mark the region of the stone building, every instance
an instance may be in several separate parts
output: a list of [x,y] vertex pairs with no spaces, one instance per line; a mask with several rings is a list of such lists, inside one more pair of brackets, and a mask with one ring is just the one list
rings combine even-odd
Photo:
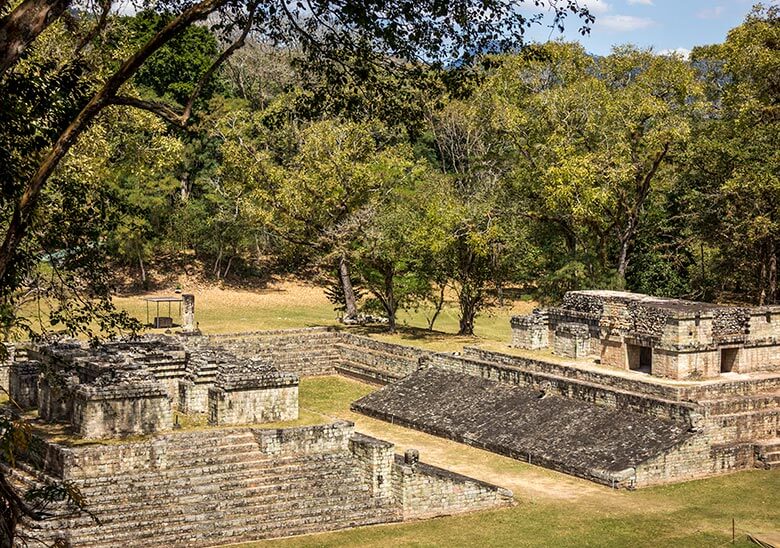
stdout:
[[702,379],[716,377],[724,373],[749,373],[761,371],[780,371],[780,306],[748,307],[725,306],[616,291],[593,290],[567,292],[560,306],[535,310],[531,315],[512,318],[513,346],[526,349],[551,349],[554,354],[569,358],[596,358],[603,365],[649,373],[656,376],[678,379]]
[[[79,490],[89,506],[89,514],[75,512],[64,503],[51,509],[52,517],[41,522],[23,520],[19,531],[36,540],[28,546],[211,546],[500,507],[514,504],[511,491],[414,460],[397,458],[394,444],[357,433],[352,423],[340,421],[301,427],[273,427],[298,418],[298,373],[334,373],[334,348],[318,348],[317,339],[341,335],[315,330],[290,334],[276,333],[270,339],[241,336],[237,341],[188,334],[182,337],[151,337],[107,343],[95,347],[72,339],[44,345],[27,345],[0,365],[0,378],[14,401],[27,411],[38,410],[31,441],[13,467],[0,459],[1,472],[22,490],[65,481]],[[19,408],[8,404],[0,412],[14,415]],[[196,425],[184,427],[177,419],[184,415]],[[291,365],[295,372],[281,370],[277,366]],[[238,356],[217,341],[240,352]]]

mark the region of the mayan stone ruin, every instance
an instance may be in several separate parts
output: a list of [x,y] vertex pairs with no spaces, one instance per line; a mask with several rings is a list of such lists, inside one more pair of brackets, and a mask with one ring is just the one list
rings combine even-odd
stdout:
[[532,315],[512,318],[513,346],[526,349],[551,348],[554,354],[570,358],[596,358],[604,365],[647,372],[655,376],[677,379],[694,379],[713,378],[725,373],[745,373],[780,370],[780,306],[746,307],[723,306],[616,291],[573,291],[566,294],[561,306],[534,310]]
[[[73,339],[38,345],[18,345],[0,372],[13,399],[35,416],[33,441],[15,468],[3,466],[11,481],[23,488],[61,481],[73,482],[89,502],[90,515],[64,512],[60,519],[23,523],[24,532],[46,543],[59,542],[75,546],[208,546],[428,517],[512,505],[511,491],[419,462],[397,458],[394,444],[357,433],[352,422],[340,421],[315,426],[268,428],[263,423],[283,423],[298,418],[298,375],[335,373],[340,349],[338,333],[315,329],[298,331],[243,334],[235,337],[152,336],[91,346]],[[181,422],[199,420],[198,427],[183,428]]]
[[616,488],[632,489],[755,468],[780,468],[780,369],[777,365],[774,310],[719,307],[603,291],[569,293],[561,306],[512,319],[512,343],[503,352],[467,346],[460,352],[432,352],[380,341],[337,328],[314,328],[208,335],[192,333],[109,342],[96,346],[72,340],[14,346],[0,374],[13,398],[33,420],[34,441],[16,467],[6,471],[20,487],[66,480],[78,485],[101,524],[84,515],[24,525],[43,538],[83,546],[206,546],[452,514],[514,504],[511,491],[426,464],[414,448],[402,448],[356,431],[353,423],[341,420],[314,426],[283,427],[298,416],[299,378],[340,374],[376,385],[376,390],[351,404],[355,412]]

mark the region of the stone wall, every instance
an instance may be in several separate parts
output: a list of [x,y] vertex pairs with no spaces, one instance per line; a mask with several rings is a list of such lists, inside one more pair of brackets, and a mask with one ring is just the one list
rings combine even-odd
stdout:
[[601,483],[614,486],[633,487],[632,478],[635,467],[672,450],[691,438],[703,435],[691,432],[689,426],[630,411],[598,406],[525,387],[515,386],[435,368],[419,371],[399,382],[368,395],[353,403],[353,410],[384,420]]
[[340,373],[373,383],[386,384],[401,379],[419,369],[421,360],[430,353],[420,349],[408,346],[384,342],[348,333],[342,333],[338,346],[339,358],[336,368]]
[[216,426],[248,424],[294,420],[298,418],[298,378],[296,374],[279,371],[266,362],[257,359],[245,360],[238,363],[225,364],[218,370],[214,385],[208,388],[209,424]]
[[582,358],[591,354],[591,341],[588,327],[584,325],[572,323],[561,323],[556,326],[553,349],[554,353],[563,357]]
[[17,360],[10,364],[9,373],[9,396],[17,405],[23,409],[31,409],[37,407],[38,401],[38,392],[37,383],[40,372],[40,362],[33,360]]
[[419,360],[429,353],[414,347],[384,342],[332,328],[308,328],[303,329],[258,331],[257,332],[187,338],[184,343],[191,349],[217,345],[240,357],[249,358],[263,358],[278,369],[295,373],[302,377],[342,373],[371,383],[386,384],[404,377],[419,368]]
[[537,359],[497,352],[474,347],[463,347],[463,357],[487,363],[475,365],[471,368],[475,375],[500,378],[506,369],[505,375],[511,375],[516,370],[549,374],[662,399],[680,402],[691,402],[736,396],[746,396],[762,392],[780,390],[780,376],[715,382],[708,382],[672,385],[655,382],[627,378],[600,371],[578,368]]
[[173,425],[172,414],[172,403],[165,390],[155,383],[136,383],[132,386],[119,383],[115,385],[97,386],[78,386],[73,392],[71,424],[78,435],[84,438],[93,439],[119,437],[147,434],[171,429]]
[[286,387],[266,388],[255,390],[227,391],[217,386],[208,389],[209,412],[209,424],[215,426],[254,424],[294,420],[298,418],[298,384]]
[[550,344],[550,334],[549,319],[546,311],[535,309],[532,314],[525,316],[515,316],[511,318],[512,336],[511,345],[514,347],[533,350],[547,348]]
[[395,495],[393,482],[394,460],[394,444],[361,434],[357,434],[350,439],[349,444],[350,451],[356,458],[369,492],[374,496],[386,501],[391,501]]
[[[427,361],[428,365],[445,370],[467,374],[504,383],[540,389],[569,398],[617,409],[636,412],[689,425],[692,421],[691,415],[696,411],[693,405],[663,398],[658,395],[631,391],[635,386],[629,382],[620,387],[597,383],[597,378],[565,376],[574,372],[564,366],[557,368],[546,362],[532,360],[471,348],[466,348],[462,357],[449,354],[436,354]],[[609,377],[614,383],[615,377]]]
[[396,456],[393,470],[395,495],[401,506],[404,519],[420,519],[456,513],[482,510],[511,505],[513,501],[512,491],[420,462],[412,465],[405,463],[403,457]]

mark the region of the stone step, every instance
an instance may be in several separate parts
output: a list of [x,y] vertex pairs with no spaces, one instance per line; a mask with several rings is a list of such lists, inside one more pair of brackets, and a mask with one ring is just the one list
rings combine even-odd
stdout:
[[[303,484],[295,486],[306,490],[272,490],[264,494],[250,493],[245,496],[238,493],[224,499],[202,495],[195,497],[166,497],[152,494],[142,502],[126,505],[115,505],[105,510],[96,508],[92,511],[102,522],[101,528],[107,530],[113,528],[124,528],[129,520],[137,524],[163,522],[167,523],[192,522],[201,519],[227,518],[233,516],[243,516],[243,520],[255,515],[264,516],[270,511],[291,515],[295,509],[313,507],[320,508],[328,506],[330,512],[341,507],[346,509],[360,507],[365,505],[372,506],[366,490],[356,485],[331,488]],[[88,515],[67,522],[72,526],[92,526],[92,522]]]
[[378,381],[383,383],[388,384],[400,379],[404,376],[396,373],[390,372],[386,370],[382,370],[359,363],[346,360],[342,360],[335,366],[336,372],[349,376],[371,380],[373,383]]
[[206,532],[190,529],[158,532],[150,536],[139,536],[137,530],[121,536],[115,535],[108,537],[104,535],[87,537],[84,544],[94,548],[113,548],[120,542],[127,547],[186,546],[209,546],[307,534],[396,521],[400,521],[400,517],[396,512],[384,511],[336,517],[331,515],[315,513],[311,516],[293,520],[289,519],[275,523],[271,522],[239,525],[230,530],[218,524],[216,528]]
[[[270,492],[263,496],[255,495],[244,497],[237,496],[223,500],[180,500],[180,497],[150,499],[143,505],[117,506],[109,512],[95,512],[103,524],[103,528],[123,528],[129,519],[141,523],[162,522],[166,523],[193,522],[196,516],[204,516],[204,519],[226,519],[236,516],[246,519],[256,515],[263,516],[272,511],[277,511],[285,515],[293,515],[297,509],[312,507],[320,509],[327,507],[330,514],[341,509],[345,511],[368,505],[366,491],[357,488],[336,490],[318,490],[304,485],[309,491],[305,493]],[[89,525],[89,519],[80,519],[81,525]],[[162,506],[172,507],[163,510]]]
[[357,346],[349,344],[337,344],[336,347],[343,358],[347,359],[354,358],[357,353],[362,360],[369,362],[376,363],[380,362],[393,363],[410,367],[417,368],[418,362],[418,356],[414,355],[406,355],[393,352],[392,349],[375,348],[368,346]]
[[[235,491],[240,491],[246,497],[256,495],[261,496],[269,492],[276,493],[286,492],[298,487],[314,486],[318,487],[320,483],[330,481],[352,481],[356,487],[359,483],[360,491],[364,490],[362,482],[349,476],[351,471],[347,469],[338,469],[326,472],[316,470],[312,467],[303,469],[300,476],[292,473],[276,476],[270,473],[236,478],[229,475],[218,481],[199,480],[190,482],[183,480],[174,482],[156,481],[152,483],[123,483],[107,489],[93,488],[82,489],[82,493],[90,506],[108,512],[116,506],[130,506],[138,504],[144,504],[149,496],[164,496],[175,499],[181,503],[201,499],[205,496],[228,497]],[[352,488],[345,484],[345,489]]]
[[755,443],[756,448],[761,452],[775,452],[780,451],[780,437],[763,440]]
[[780,417],[780,408],[775,409],[765,409],[724,414],[711,417],[711,419],[715,420],[722,426],[726,427],[737,424],[742,421],[747,420],[766,417]]
[[256,531],[264,527],[285,530],[295,527],[296,523],[305,522],[317,524],[322,531],[322,523],[329,521],[345,521],[352,523],[385,521],[395,513],[392,509],[380,507],[364,502],[356,502],[354,493],[342,495],[328,495],[324,502],[304,493],[292,502],[277,501],[258,504],[247,504],[237,507],[183,506],[187,513],[175,516],[160,512],[158,508],[150,508],[151,516],[137,513],[123,515],[125,519],[121,522],[70,528],[75,538],[96,538],[116,542],[120,540],[133,542],[146,538],[159,542],[167,533],[179,538],[188,535],[202,540],[226,537],[219,531],[231,530],[233,538],[245,531]]
[[[259,459],[255,461],[224,463],[206,466],[194,467],[187,465],[179,467],[125,474],[120,477],[110,475],[102,477],[76,480],[85,493],[90,493],[94,490],[116,487],[127,488],[133,488],[137,485],[149,484],[160,485],[176,485],[182,483],[191,485],[201,481],[205,482],[220,481],[224,478],[252,477],[258,479],[266,476],[273,477],[282,477],[290,474],[294,475],[310,469],[317,470],[317,468],[329,465],[328,461],[321,459],[313,459],[309,462],[294,459],[284,460]],[[337,454],[337,458],[343,458],[352,467],[354,462]],[[182,470],[187,473],[182,475]]]

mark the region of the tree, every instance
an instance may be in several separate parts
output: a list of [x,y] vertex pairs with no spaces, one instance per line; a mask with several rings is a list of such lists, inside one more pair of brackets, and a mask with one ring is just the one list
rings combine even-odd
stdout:
[[426,275],[432,271],[423,267],[423,258],[416,253],[420,247],[420,232],[426,230],[424,211],[420,206],[426,202],[426,196],[422,193],[426,179],[436,179],[436,175],[424,161],[414,161],[410,147],[396,147],[372,166],[377,175],[386,181],[365,206],[349,217],[348,222],[358,228],[347,231],[355,235],[349,247],[349,255],[363,287],[367,288],[379,303],[387,318],[389,331],[395,331],[397,312],[430,294],[432,280]]
[[[315,2],[306,8],[301,4],[289,8],[286,3],[251,3],[245,6],[228,0],[203,0],[183,9],[145,43],[122,61],[117,69],[106,78],[67,126],[52,140],[51,147],[22,186],[20,196],[15,203],[0,251],[0,285],[7,287],[17,250],[28,232],[36,209],[47,182],[62,159],[101,112],[110,105],[124,105],[148,110],[177,125],[185,125],[191,116],[193,104],[219,66],[242,44],[254,26],[256,34],[281,43],[293,38],[300,40],[305,50],[328,59],[336,59],[333,53],[336,49],[361,56],[386,58],[392,53],[406,58],[456,56],[489,48],[515,46],[530,22],[516,4],[497,1],[472,3],[468,0],[417,3],[413,9],[402,2],[392,2],[384,7],[385,17],[378,17],[373,6],[358,2],[339,3]],[[203,73],[181,111],[165,103],[147,101],[122,94],[121,89],[153,55],[192,24],[216,11],[220,12],[218,27],[228,32],[241,29],[238,38],[218,56]],[[53,19],[68,6],[67,2],[57,1],[31,0],[23,3],[0,21],[0,77],[6,73]],[[585,8],[580,8],[574,0],[569,0],[563,5],[554,4],[554,22],[558,25],[567,13],[575,13],[589,22],[593,20]],[[103,4],[100,17],[85,38],[89,44],[102,33],[111,5]],[[77,54],[84,48],[80,44]]]
[[690,212],[711,254],[722,294],[727,297],[763,304],[777,303],[778,299],[777,257],[780,234],[780,117],[777,106],[780,102],[780,7],[757,5],[741,26],[730,31],[724,44],[695,49],[692,58],[705,77],[711,105],[708,115],[697,128],[696,139],[681,180],[689,191]]
[[513,144],[502,156],[511,160],[515,202],[519,214],[559,234],[565,251],[564,260],[551,263],[551,279],[588,280],[589,284],[622,286],[631,260],[631,252],[651,194],[671,184],[671,160],[683,152],[690,134],[692,121],[701,107],[702,91],[693,69],[684,60],[630,47],[616,48],[611,55],[598,59],[588,56],[579,45],[551,43],[506,59],[486,82],[483,91],[495,105],[492,140]]

